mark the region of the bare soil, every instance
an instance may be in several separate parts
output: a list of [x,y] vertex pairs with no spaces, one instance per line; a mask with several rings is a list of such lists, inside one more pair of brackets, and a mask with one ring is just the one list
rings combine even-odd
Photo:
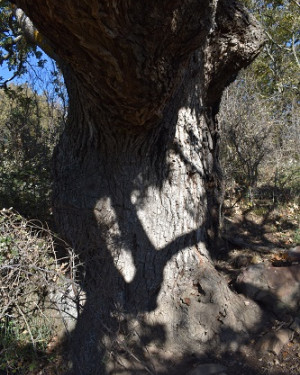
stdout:
[[[234,289],[236,277],[244,266],[264,262],[268,262],[277,267],[291,265],[286,256],[287,250],[299,244],[299,230],[300,212],[298,204],[292,203],[283,207],[278,208],[260,205],[247,206],[247,205],[225,209],[222,247],[216,262],[216,266],[227,278],[229,284]],[[270,352],[260,352],[257,344],[262,336],[271,331],[275,331],[284,328],[288,328],[295,317],[287,314],[282,322],[270,314],[269,321],[262,331],[252,337],[248,344],[243,347],[236,353],[226,353],[229,354],[218,359],[218,363],[224,364],[227,368],[226,374],[252,375],[256,374],[281,375],[300,375],[300,337],[295,331],[291,341],[276,355]],[[300,318],[300,310],[295,314]]]

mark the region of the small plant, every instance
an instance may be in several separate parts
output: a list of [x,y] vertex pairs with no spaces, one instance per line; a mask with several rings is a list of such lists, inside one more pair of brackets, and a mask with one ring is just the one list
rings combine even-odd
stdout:
[[300,245],[300,229],[297,229],[294,234],[294,242],[296,245]]
[[254,213],[259,216],[263,216],[267,214],[270,210],[270,208],[268,206],[258,205],[255,208],[254,206],[253,213]]

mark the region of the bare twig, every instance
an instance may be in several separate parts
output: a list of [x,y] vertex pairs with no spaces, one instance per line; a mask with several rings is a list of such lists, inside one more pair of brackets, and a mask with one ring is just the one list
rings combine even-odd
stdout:
[[31,339],[34,350],[36,351],[36,344],[31,331],[30,327],[26,318],[23,312],[17,303],[16,306],[19,312],[24,320],[25,323]]
[[[61,260],[56,257],[54,239],[59,239],[48,228],[44,229],[40,222],[34,221],[28,221],[12,210],[2,209],[0,213],[0,252],[1,256],[0,269],[0,322],[7,325],[12,319],[17,330],[25,328],[28,337],[28,341],[32,343],[34,350],[38,350],[37,343],[46,342],[54,335],[53,317],[49,315],[50,307],[54,305],[55,309],[64,321],[64,314],[61,310],[60,301],[52,300],[53,290],[59,291],[59,295],[65,296],[71,285],[76,283],[76,257],[70,248],[61,240],[58,240],[68,248],[69,256]],[[46,327],[48,337],[43,336],[41,341],[37,336],[44,332]]]

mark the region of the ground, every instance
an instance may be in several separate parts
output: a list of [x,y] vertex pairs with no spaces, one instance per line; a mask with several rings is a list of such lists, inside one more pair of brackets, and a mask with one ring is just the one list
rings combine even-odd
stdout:
[[[242,268],[261,262],[269,262],[276,266],[289,266],[289,261],[285,258],[286,250],[300,244],[299,227],[300,212],[299,207],[296,203],[291,203],[277,207],[270,205],[265,205],[261,202],[256,204],[242,203],[232,206],[227,200],[224,211],[224,223],[222,231],[222,241],[220,245],[221,250],[216,260],[216,267],[226,277],[231,288],[235,290],[235,281]],[[249,342],[243,346],[235,353],[217,354],[200,358],[193,357],[184,359],[179,369],[170,369],[170,375],[185,374],[194,369],[200,364],[209,363],[217,363],[226,366],[226,375],[300,375],[300,336],[295,332],[292,339],[283,348],[278,355],[268,352],[262,352],[258,347],[261,337],[270,332],[275,332],[280,329],[289,327],[294,317],[287,315],[283,321],[270,314],[267,324],[259,333],[250,338]],[[25,375],[60,375],[67,369],[68,365],[61,357],[61,346],[56,346],[55,337],[48,349],[48,355],[54,357],[46,367],[41,362],[41,367],[35,371],[29,372]]]
[[[241,268],[261,262],[270,262],[274,265],[279,266],[290,265],[285,256],[287,250],[299,244],[299,228],[300,212],[299,207],[295,202],[279,207],[260,204],[253,205],[242,203],[232,207],[227,200],[225,207],[223,234],[224,241],[222,251],[216,263],[219,270],[227,277],[229,285],[234,288],[236,277],[240,272]],[[270,322],[258,336],[254,336],[247,347],[241,348],[241,353],[233,354],[220,358],[218,362],[223,364],[228,368],[226,374],[252,375],[257,374],[282,375],[300,375],[300,337],[296,334],[277,356],[271,353],[257,353],[257,343],[262,336],[271,331],[289,326],[291,317],[287,316],[285,321],[279,321],[274,317],[270,317]]]

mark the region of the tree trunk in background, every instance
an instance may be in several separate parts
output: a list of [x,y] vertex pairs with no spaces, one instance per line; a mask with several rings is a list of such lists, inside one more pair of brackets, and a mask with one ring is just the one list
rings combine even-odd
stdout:
[[86,294],[86,301],[71,337],[71,345],[74,374],[122,374],[126,368],[129,374],[165,371],[171,373],[167,356],[180,360],[180,355],[226,349],[238,343],[240,338],[260,320],[260,311],[255,305],[249,310],[240,297],[230,291],[225,281],[214,269],[211,254],[217,251],[216,244],[222,195],[222,180],[219,168],[218,151],[219,128],[215,118],[224,86],[233,80],[239,69],[255,57],[262,42],[261,29],[234,1],[175,1],[169,6],[163,1],[146,4],[142,2],[99,2],[95,0],[77,6],[70,0],[62,2],[42,2],[38,5],[33,1],[19,0],[18,5],[22,7],[45,36],[61,60],[70,99],[69,121],[54,155],[54,213],[61,232],[78,253],[82,262],[82,284]]

